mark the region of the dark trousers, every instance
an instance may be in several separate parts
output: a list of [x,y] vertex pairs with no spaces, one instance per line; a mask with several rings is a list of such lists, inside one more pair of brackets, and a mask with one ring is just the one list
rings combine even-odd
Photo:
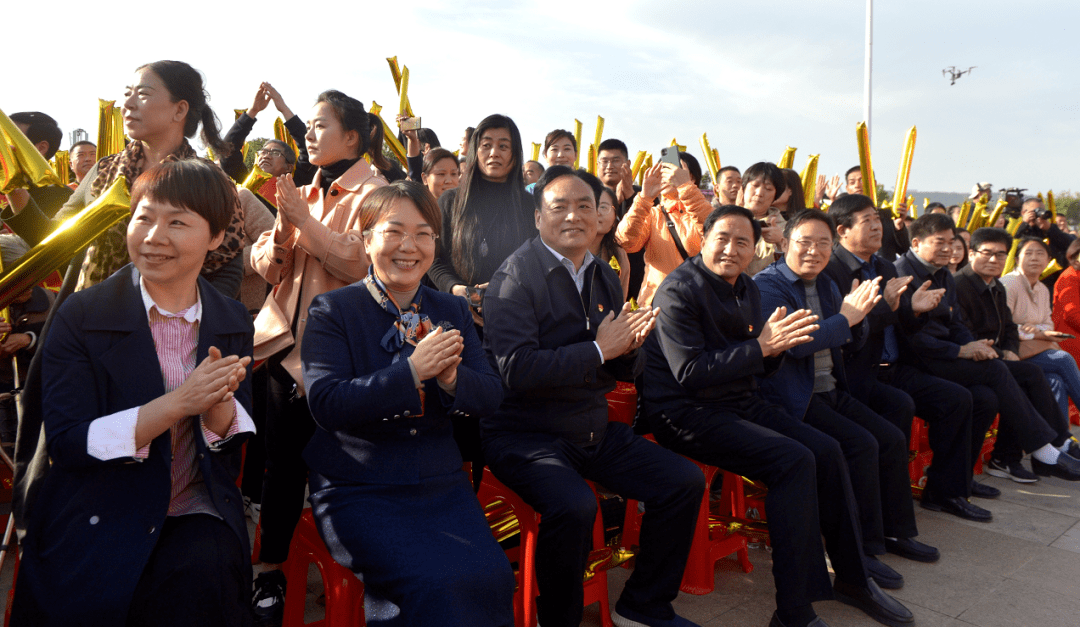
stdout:
[[848,465],[848,470],[859,511],[864,551],[871,556],[885,553],[884,537],[910,538],[918,535],[908,474],[908,443],[902,431],[844,391],[835,391],[813,394],[804,419],[806,423],[835,439],[840,445]]
[[[1068,417],[1061,412],[1060,405],[1057,401],[1041,367],[1035,363],[1027,361],[1002,361],[1010,373],[1024,392],[1039,415],[1043,417],[1055,436],[1051,442],[1054,446],[1061,446],[1071,435],[1068,424]],[[1009,461],[1019,461],[1023,455],[1019,441],[1020,435],[1015,433],[1012,425],[999,425],[999,431],[993,455]]]
[[277,363],[268,363],[269,373],[265,434],[265,448],[266,462],[262,492],[260,561],[277,565],[287,559],[292,536],[303,509],[308,468],[301,454],[316,429],[305,397],[297,395],[296,385],[291,376]]
[[856,507],[844,457],[839,444],[832,438],[787,414],[784,409],[754,396],[719,404],[652,414],[649,420],[658,442],[678,453],[764,483],[768,489],[765,506],[773,552],[773,569],[777,609],[794,609],[816,601],[834,598],[821,544],[822,536],[838,578],[861,587],[867,586]]
[[963,386],[928,374],[908,365],[895,364],[878,371],[878,381],[874,386],[869,397],[869,407],[903,431],[906,442],[911,442],[911,417],[907,415],[909,409],[928,424],[930,449],[934,452],[931,465],[927,472],[926,489],[944,498],[969,497],[975,453],[980,449],[985,432],[989,426],[985,413],[980,416],[980,424],[972,426],[972,394]]
[[167,518],[155,547],[135,589],[127,623],[129,627],[156,626],[189,627],[193,625],[212,627],[244,627],[252,624],[250,609],[250,568],[240,540],[229,526],[220,519],[206,513]]
[[[1065,438],[1059,432],[1061,428],[1068,434],[1067,425],[1052,423],[1060,415],[1041,370],[1034,366],[1042,380],[1041,387],[1022,362],[1008,362],[998,359],[979,361],[964,359],[948,360],[927,360],[926,365],[930,374],[963,385],[971,391],[973,399],[973,439],[977,439],[978,424],[991,424],[995,414],[1000,413],[998,443],[1006,450],[1013,449],[1009,456],[1016,461],[1021,455],[1016,447],[1030,453],[1058,438],[1063,443]],[[1040,387],[1045,388],[1046,401],[1031,398],[1012,373],[1014,369],[1006,364],[1022,365],[1016,372],[1024,376],[1032,393],[1037,393]],[[1037,401],[1053,411],[1045,416],[1032,404]],[[1055,422],[1064,422],[1063,418]],[[973,452],[977,455],[977,447]]]
[[252,372],[252,410],[251,417],[257,431],[249,437],[245,444],[243,472],[241,487],[242,496],[249,498],[256,503],[261,503],[266,460],[265,449],[265,434],[268,375],[268,368],[264,367]]
[[646,615],[668,620],[675,615],[670,602],[677,596],[704,491],[704,477],[693,463],[632,433],[631,427],[622,423],[609,423],[600,442],[586,449],[553,435],[541,433],[484,433],[484,454],[493,473],[541,515],[536,564],[540,594],[537,605],[539,622],[546,627],[575,626],[581,624],[583,597],[582,578],[592,543],[592,530],[598,507],[596,497],[584,479],[593,480],[619,495],[645,503],[637,563],[622,592],[621,602]]

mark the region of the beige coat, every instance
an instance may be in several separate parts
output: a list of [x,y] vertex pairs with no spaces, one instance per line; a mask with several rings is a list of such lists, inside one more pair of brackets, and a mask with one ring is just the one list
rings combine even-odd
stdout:
[[[320,188],[321,172],[312,183],[299,189],[311,209],[311,217],[302,229],[293,229],[283,244],[275,244],[275,235],[286,235],[279,215],[272,230],[262,234],[252,248],[250,259],[255,270],[274,286],[255,321],[254,358],[262,361],[292,346],[281,364],[297,383],[300,393],[304,391],[301,371],[300,346],[306,324],[308,307],[315,296],[358,281],[366,275],[370,262],[365,252],[359,228],[359,208],[370,191],[388,184],[362,159],[332,184],[325,196]],[[290,331],[297,314],[296,338]]]

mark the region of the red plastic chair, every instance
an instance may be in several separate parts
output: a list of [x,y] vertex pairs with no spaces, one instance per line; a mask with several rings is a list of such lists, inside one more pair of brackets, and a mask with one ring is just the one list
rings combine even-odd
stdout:
[[[325,627],[353,627],[366,625],[364,613],[364,585],[353,572],[334,561],[319,534],[310,509],[305,509],[294,533],[288,559],[282,568],[288,583],[285,600],[283,627],[301,627],[305,625]],[[325,604],[325,618],[309,624],[304,622],[304,614],[309,564],[316,564],[324,584]]]
[[519,546],[508,552],[508,558],[519,563],[515,575],[517,586],[514,597],[515,624],[519,627],[535,627],[537,586],[535,576],[535,554],[538,535],[538,516],[533,509],[522,501],[520,497],[496,479],[489,469],[485,468],[478,496],[490,524],[494,524],[492,531],[498,541],[512,536],[513,522],[507,520],[508,516],[515,518],[520,536]]

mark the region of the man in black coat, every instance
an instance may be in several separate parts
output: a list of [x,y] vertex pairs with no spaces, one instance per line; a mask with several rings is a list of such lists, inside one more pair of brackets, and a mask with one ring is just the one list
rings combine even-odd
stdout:
[[[1003,229],[984,227],[972,234],[969,256],[970,263],[954,275],[958,301],[963,315],[962,319],[973,336],[978,340],[987,342],[1024,391],[1034,407],[1056,433],[1055,446],[1068,457],[1080,456],[1080,449],[1072,439],[1066,416],[1062,414],[1041,368],[1035,363],[1019,360],[1019,333],[1008,306],[1006,290],[999,280],[1012,244],[1012,237]],[[1010,476],[1009,466],[1019,467],[1022,452],[1014,428],[1002,424],[988,471],[996,476]],[[1070,480],[1080,480],[1080,476],[1061,467],[1048,468],[1034,454],[1032,464],[1037,474],[1054,474]]]
[[[979,452],[988,424],[972,425],[972,396],[963,386],[933,376],[900,361],[899,339],[902,335],[918,331],[926,319],[922,314],[935,308],[945,291],[941,289],[930,290],[928,281],[914,289],[911,277],[898,277],[894,266],[876,256],[882,242],[882,226],[870,198],[857,193],[838,198],[828,209],[836,222],[839,244],[834,250],[825,272],[844,294],[848,293],[854,280],[864,281],[879,277],[883,280],[883,299],[867,317],[869,327],[865,344],[857,348],[843,350],[849,389],[852,395],[903,431],[906,439],[910,441],[912,419],[917,414],[929,423],[931,449],[934,453],[922,499],[923,507],[946,512],[971,520],[988,522],[993,518],[990,512],[967,501],[970,494],[991,499],[1001,494],[994,487],[973,483],[973,452]],[[920,555],[897,541],[886,540],[886,549],[918,560]],[[902,299],[901,294],[911,291],[911,299]]]
[[485,295],[485,349],[505,388],[504,402],[495,415],[481,419],[484,454],[493,473],[541,515],[537,554],[538,619],[544,626],[577,626],[582,618],[583,578],[598,501],[586,479],[592,480],[621,495],[646,503],[636,566],[615,606],[614,621],[619,625],[694,625],[675,614],[671,602],[677,596],[704,490],[704,477],[694,464],[633,434],[630,425],[608,421],[605,394],[615,388],[615,379],[632,381],[644,365],[644,355],[638,350],[656,323],[654,310],[646,308],[633,312],[624,303],[618,278],[608,265],[595,262],[588,249],[596,234],[597,206],[602,186],[596,178],[562,166],[552,166],[539,178],[534,191],[540,201],[535,214],[539,236],[526,242],[504,262],[492,278]]
[[657,329],[644,344],[648,359],[645,375],[644,411],[658,443],[697,460],[764,482],[768,488],[766,511],[772,540],[777,607],[771,626],[819,624],[811,602],[833,598],[822,550],[822,535],[836,574],[835,597],[856,606],[889,625],[912,622],[911,614],[870,579],[862,555],[862,541],[857,510],[844,456],[837,441],[789,414],[781,407],[763,400],[754,376],[768,376],[778,370],[788,348],[809,342],[817,319],[806,309],[790,314],[780,307],[766,321],[757,287],[745,272],[752,259],[761,227],[748,210],[730,205],[714,210],[704,224],[703,251],[674,270],[659,287],[654,304],[659,309]]
[[[957,284],[946,267],[951,256],[954,227],[952,219],[943,214],[925,214],[911,224],[912,248],[894,263],[900,276],[911,276],[920,284],[929,280],[935,289],[946,289],[941,301],[932,311],[923,314],[928,318],[919,331],[905,336],[901,346],[902,358],[935,376],[963,385],[971,392],[973,400],[973,426],[1001,412],[999,438],[1014,439],[1021,449],[1032,453],[1034,466],[1041,472],[1072,478],[1080,478],[1080,461],[1060,452],[1069,440],[1068,431],[1057,424],[1060,411],[1048,389],[1044,399],[1031,399],[1011,372],[1008,361],[1002,360],[989,341],[976,339],[964,323],[959,302]],[[993,459],[989,470],[1023,483],[1038,480],[1016,460],[995,464]],[[988,250],[972,236],[972,258],[987,256],[1004,260],[1006,255],[999,250]],[[1034,402],[1046,403],[1046,413],[1040,412]]]

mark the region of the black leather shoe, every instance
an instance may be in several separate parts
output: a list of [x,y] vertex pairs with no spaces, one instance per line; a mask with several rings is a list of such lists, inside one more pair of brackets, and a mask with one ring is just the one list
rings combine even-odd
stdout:
[[1080,445],[1075,438],[1070,438],[1069,444],[1069,448],[1065,452],[1073,458],[1080,459]]
[[1000,490],[991,486],[973,480],[971,486],[971,496],[986,499],[997,499],[1001,494]]
[[858,587],[837,579],[834,583],[834,590],[836,599],[846,604],[854,606],[863,611],[875,620],[891,627],[901,627],[914,624],[914,616],[904,605],[886,593],[871,579],[867,579],[867,587]]
[[992,512],[970,503],[967,499],[959,497],[941,498],[924,491],[921,501],[921,507],[933,511],[942,511],[964,519],[979,522],[992,522]]
[[886,551],[902,557],[916,561],[928,563],[937,562],[940,558],[940,553],[936,548],[917,541],[912,538],[899,538],[893,541],[887,538],[884,540]]
[[[793,626],[789,626],[782,622],[774,610],[774,613],[768,627],[795,627]],[[806,627],[829,627],[825,621],[819,617],[815,617],[811,622],[806,625]]]
[[904,582],[903,576],[887,565],[879,560],[874,556],[868,555],[864,557],[864,562],[868,575],[876,581],[881,588],[888,589],[898,589],[903,588]]
[[1065,453],[1060,453],[1056,464],[1052,465],[1043,463],[1033,458],[1031,459],[1032,469],[1036,475],[1043,476],[1052,476],[1069,481],[1080,481],[1080,461]]

